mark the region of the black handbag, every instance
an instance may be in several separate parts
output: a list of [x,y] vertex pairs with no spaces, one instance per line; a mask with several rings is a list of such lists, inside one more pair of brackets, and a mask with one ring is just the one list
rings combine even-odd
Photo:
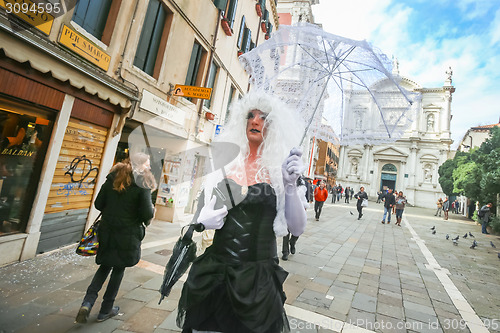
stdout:
[[80,241],[76,249],[76,254],[83,256],[91,256],[96,255],[99,245],[98,234],[98,230],[100,222],[101,214],[99,214],[92,226],[89,228]]

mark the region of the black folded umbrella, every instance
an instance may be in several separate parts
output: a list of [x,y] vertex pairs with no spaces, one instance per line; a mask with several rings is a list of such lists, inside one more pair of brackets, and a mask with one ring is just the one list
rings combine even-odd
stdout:
[[201,231],[204,225],[198,224],[190,224],[186,233],[178,239],[173,249],[173,252],[166,266],[164,276],[163,282],[160,289],[161,297],[158,304],[160,304],[163,299],[169,295],[171,290],[174,285],[185,272],[196,257],[196,243],[192,240],[193,230]]

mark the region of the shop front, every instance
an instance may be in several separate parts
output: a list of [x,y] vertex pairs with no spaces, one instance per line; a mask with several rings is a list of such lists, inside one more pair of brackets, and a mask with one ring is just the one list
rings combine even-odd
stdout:
[[34,195],[37,191],[38,183],[49,140],[51,136],[55,113],[3,98],[0,98],[0,230],[0,237],[25,232],[28,221],[34,202]]

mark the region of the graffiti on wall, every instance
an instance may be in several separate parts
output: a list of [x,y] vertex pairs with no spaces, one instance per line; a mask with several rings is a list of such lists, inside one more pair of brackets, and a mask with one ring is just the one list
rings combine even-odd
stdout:
[[[83,156],[74,158],[70,165],[69,170],[65,171],[65,175],[69,175],[71,178],[71,182],[80,184],[81,188],[82,183],[87,179],[92,172],[95,172],[95,176],[92,180],[86,182],[91,184],[94,183],[96,178],[99,171],[99,167],[92,167],[92,162],[84,154]],[[82,170],[81,171],[78,179],[76,175],[78,170]]]

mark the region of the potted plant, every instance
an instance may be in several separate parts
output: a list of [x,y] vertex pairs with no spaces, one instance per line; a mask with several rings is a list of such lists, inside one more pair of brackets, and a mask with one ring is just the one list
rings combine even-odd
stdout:
[[258,16],[261,17],[262,17],[262,8],[260,2],[257,2],[256,5],[256,11]]
[[222,28],[226,35],[228,36],[232,36],[232,31],[229,22],[230,21],[226,18],[222,18],[221,23]]

